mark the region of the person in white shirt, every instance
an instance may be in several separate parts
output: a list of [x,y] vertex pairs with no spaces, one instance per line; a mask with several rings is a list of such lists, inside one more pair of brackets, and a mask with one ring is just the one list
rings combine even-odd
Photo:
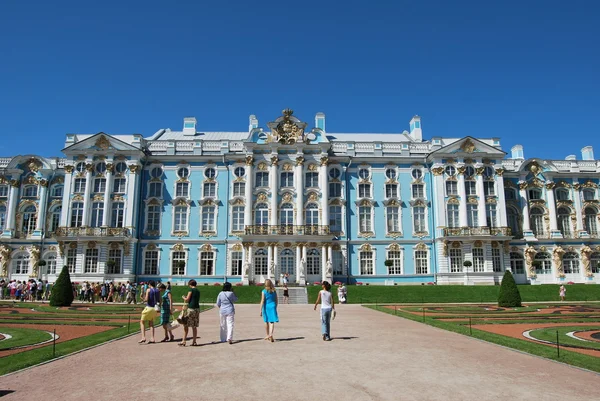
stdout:
[[332,314],[335,310],[334,300],[332,295],[330,291],[331,287],[330,283],[327,281],[322,281],[322,289],[319,293],[316,301],[314,306],[314,310],[317,310],[317,306],[321,301],[321,315],[322,335],[323,341],[331,341],[330,330],[330,325]]

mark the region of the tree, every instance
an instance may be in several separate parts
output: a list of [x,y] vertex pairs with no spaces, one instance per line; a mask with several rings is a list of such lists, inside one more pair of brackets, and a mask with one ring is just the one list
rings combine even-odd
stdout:
[[394,263],[393,260],[387,259],[389,260],[385,260],[384,263],[385,266],[389,267],[393,266]]
[[501,284],[498,300],[498,306],[503,307],[521,307],[521,297],[519,291],[512,274],[508,269],[504,275]]
[[70,306],[74,299],[73,289],[70,277],[68,266],[64,266],[59,276],[52,289],[50,300],[50,306]]

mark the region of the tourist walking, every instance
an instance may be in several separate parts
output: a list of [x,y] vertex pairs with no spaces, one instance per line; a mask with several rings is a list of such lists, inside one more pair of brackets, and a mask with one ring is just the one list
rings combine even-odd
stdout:
[[221,309],[219,310],[220,316],[220,339],[222,343],[226,341],[230,344],[233,344],[234,317],[235,313],[235,308],[234,304],[238,299],[236,295],[232,291],[232,285],[228,282],[224,282],[223,289],[218,295],[216,304]]
[[566,291],[566,289],[564,285],[561,285],[559,289],[559,294],[561,301],[565,301]]
[[264,284],[265,288],[262,290],[261,297],[260,310],[261,310],[260,314],[265,323],[266,335],[265,340],[272,342],[274,342],[273,336],[275,323],[279,322],[277,310],[278,302],[276,290],[271,280],[267,279]]
[[149,287],[144,295],[144,301],[146,302],[146,306],[142,312],[140,323],[141,335],[141,339],[138,343],[146,343],[145,326],[145,322],[148,321],[149,323],[149,328],[151,332],[151,339],[147,343],[155,343],[155,331],[153,322],[157,314],[160,307],[160,295],[159,291],[155,287],[155,283],[152,279],[149,283]]
[[184,325],[184,336],[182,340],[178,345],[182,346],[186,346],[187,337],[189,328],[192,327],[192,342],[191,346],[197,346],[197,334],[199,323],[199,317],[200,307],[199,303],[200,299],[200,291],[196,288],[197,282],[193,279],[188,282],[190,289],[187,295],[182,297],[186,305]]
[[320,311],[321,315],[322,337],[324,341],[331,341],[330,332],[330,324],[332,315],[332,311],[335,311],[334,300],[330,291],[331,285],[326,281],[322,281],[322,289],[319,293],[316,302],[314,306],[315,311],[320,301],[321,307]]
[[158,287],[159,291],[162,293],[161,300],[162,298],[161,308],[160,323],[165,331],[165,336],[161,342],[173,341],[174,337],[171,330],[169,329],[170,319],[173,314],[173,307],[172,296],[171,292],[164,283],[160,283]]
[[344,284],[342,282],[338,287],[337,291],[338,299],[339,303],[343,303],[343,304],[347,303],[347,290]]
[[283,300],[284,304],[289,304],[289,290],[287,286],[287,283],[284,283],[283,286]]

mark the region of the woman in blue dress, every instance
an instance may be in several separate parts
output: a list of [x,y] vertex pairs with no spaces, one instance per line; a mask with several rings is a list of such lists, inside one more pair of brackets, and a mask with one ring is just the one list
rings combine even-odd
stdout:
[[261,315],[265,324],[266,332],[267,336],[264,339],[269,341],[274,342],[273,336],[274,328],[274,323],[279,322],[277,311],[278,300],[276,290],[271,280],[267,279],[264,284],[265,288],[262,290],[261,297],[261,302],[260,306],[261,310]]

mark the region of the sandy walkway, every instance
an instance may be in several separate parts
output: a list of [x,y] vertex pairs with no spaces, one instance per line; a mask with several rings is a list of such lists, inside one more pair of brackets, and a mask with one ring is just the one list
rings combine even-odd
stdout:
[[[257,305],[238,305],[237,310],[235,339],[242,341],[233,345],[210,342],[218,339],[218,318],[215,309],[201,314],[201,347],[179,347],[173,343],[137,345],[138,337],[132,337],[19,373],[0,378],[0,390],[15,390],[5,396],[4,400],[41,399],[81,400],[89,398],[92,393],[96,399],[113,399],[148,400],[170,399],[229,400],[256,400],[270,398],[278,401],[331,399],[338,400],[490,400],[506,399],[527,400],[597,400],[599,375],[513,351],[355,305],[338,305],[338,318],[333,323],[333,342],[321,341],[318,313],[306,305],[281,305],[275,343],[264,342],[264,330]],[[108,356],[118,356],[118,363],[109,363],[109,370],[100,362]]]

